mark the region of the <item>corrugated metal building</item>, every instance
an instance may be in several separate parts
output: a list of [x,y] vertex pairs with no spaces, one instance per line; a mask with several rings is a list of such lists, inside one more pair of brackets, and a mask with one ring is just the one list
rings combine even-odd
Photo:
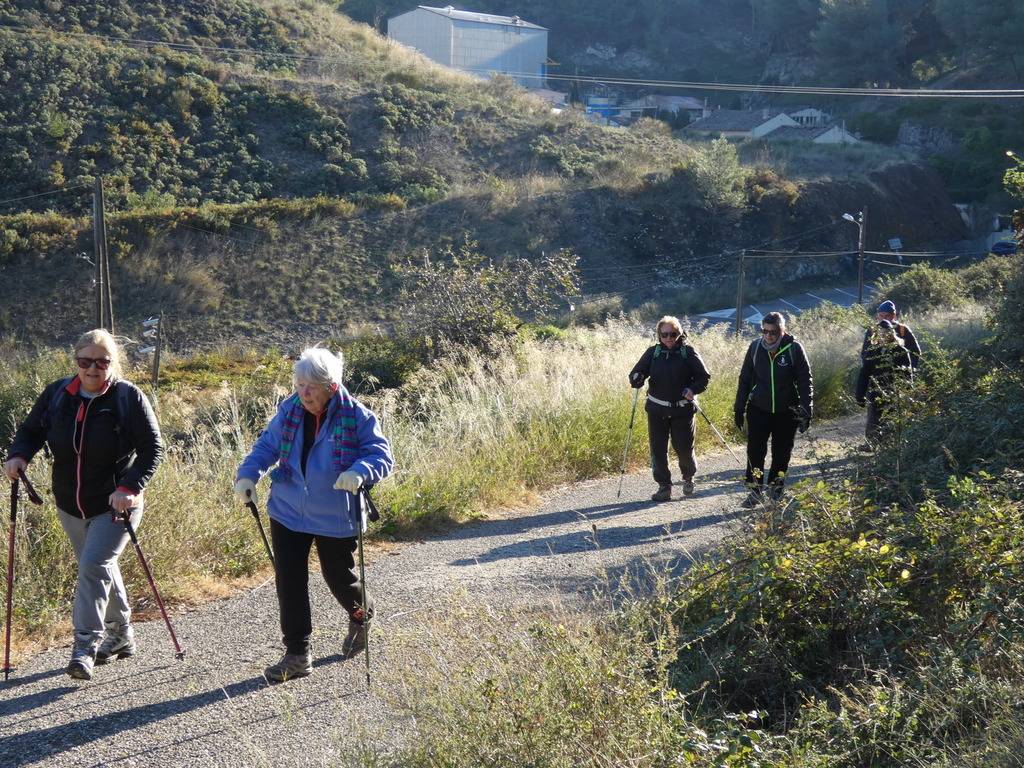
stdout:
[[518,18],[457,10],[450,6],[443,8],[420,6],[415,9],[388,20],[388,37],[419,52],[440,64],[485,78],[498,73],[509,75],[525,87],[539,88],[544,86],[547,56],[547,29]]

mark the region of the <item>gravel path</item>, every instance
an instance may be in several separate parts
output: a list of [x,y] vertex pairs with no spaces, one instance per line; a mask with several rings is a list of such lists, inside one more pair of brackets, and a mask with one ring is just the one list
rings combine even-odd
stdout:
[[[269,686],[261,671],[279,657],[276,601],[272,583],[172,618],[189,656],[176,662],[162,621],[138,625],[139,656],[98,668],[92,682],[78,683],[63,674],[70,648],[52,649],[24,662],[7,683],[0,683],[0,766],[314,766],[342,764],[343,738],[353,722],[400,725],[400,718],[366,690],[363,659],[344,659],[339,648],[348,623],[316,574],[313,578],[315,671],[310,678]],[[734,458],[724,453],[701,458],[697,496],[656,505],[648,500],[654,487],[648,473],[626,476],[620,501],[616,501],[617,477],[587,482],[550,492],[538,508],[508,511],[498,517],[463,526],[435,540],[376,549],[370,553],[367,580],[377,599],[380,618],[371,642],[375,668],[398,662],[388,657],[387,630],[416,621],[438,596],[459,586],[473,599],[496,605],[551,599],[582,604],[597,578],[641,571],[650,561],[684,566],[738,527],[743,494]],[[860,420],[849,419],[813,428],[813,440],[798,439],[793,465],[794,475],[842,470],[844,451],[856,441]]]

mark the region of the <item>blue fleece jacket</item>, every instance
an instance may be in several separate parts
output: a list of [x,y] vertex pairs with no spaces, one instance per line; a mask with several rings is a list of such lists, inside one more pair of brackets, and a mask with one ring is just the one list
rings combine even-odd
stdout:
[[[273,472],[268,508],[268,515],[292,531],[335,537],[355,537],[358,533],[358,505],[355,495],[333,488],[339,472],[333,468],[332,427],[334,419],[338,417],[338,398],[332,398],[328,409],[327,422],[320,430],[308,456],[305,475],[301,469],[304,435],[302,429],[297,430],[288,463],[292,471],[284,478]],[[364,478],[364,484],[375,484],[391,473],[394,462],[389,443],[382,433],[377,417],[361,403],[355,400],[357,459],[347,468],[356,471]],[[279,459],[284,421],[291,401],[287,398],[237,470],[236,477],[251,479],[255,484]]]

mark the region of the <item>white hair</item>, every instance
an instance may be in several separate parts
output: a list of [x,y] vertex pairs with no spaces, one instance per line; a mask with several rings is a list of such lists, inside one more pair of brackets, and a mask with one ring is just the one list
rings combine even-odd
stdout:
[[343,371],[344,367],[342,353],[335,354],[328,349],[320,348],[308,348],[303,350],[298,361],[293,365],[293,384],[297,386],[300,379],[310,383],[319,384],[329,389],[334,385],[342,388]]

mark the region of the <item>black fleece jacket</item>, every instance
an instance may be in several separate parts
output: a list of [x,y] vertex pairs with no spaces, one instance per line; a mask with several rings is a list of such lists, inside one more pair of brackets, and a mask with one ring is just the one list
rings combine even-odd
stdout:
[[[156,417],[145,395],[130,382],[119,380],[110,385],[105,392],[92,398],[83,398],[79,392],[80,379],[54,381],[44,389],[16,434],[8,455],[30,461],[46,442],[53,454],[52,485],[57,507],[70,514],[90,518],[109,511],[108,496],[119,488],[136,493],[143,490],[163,457],[163,446]],[[120,403],[127,402],[128,414],[119,414]],[[65,391],[57,398],[57,390],[63,386]],[[50,408],[56,396],[58,401],[55,409]]]
[[798,408],[802,411],[800,415],[810,418],[813,412],[813,380],[808,360],[802,345],[789,334],[784,334],[775,353],[769,353],[762,345],[761,340],[755,340],[749,347],[741,369],[734,409],[737,414],[744,413],[748,404],[770,413],[793,412],[796,417]]

